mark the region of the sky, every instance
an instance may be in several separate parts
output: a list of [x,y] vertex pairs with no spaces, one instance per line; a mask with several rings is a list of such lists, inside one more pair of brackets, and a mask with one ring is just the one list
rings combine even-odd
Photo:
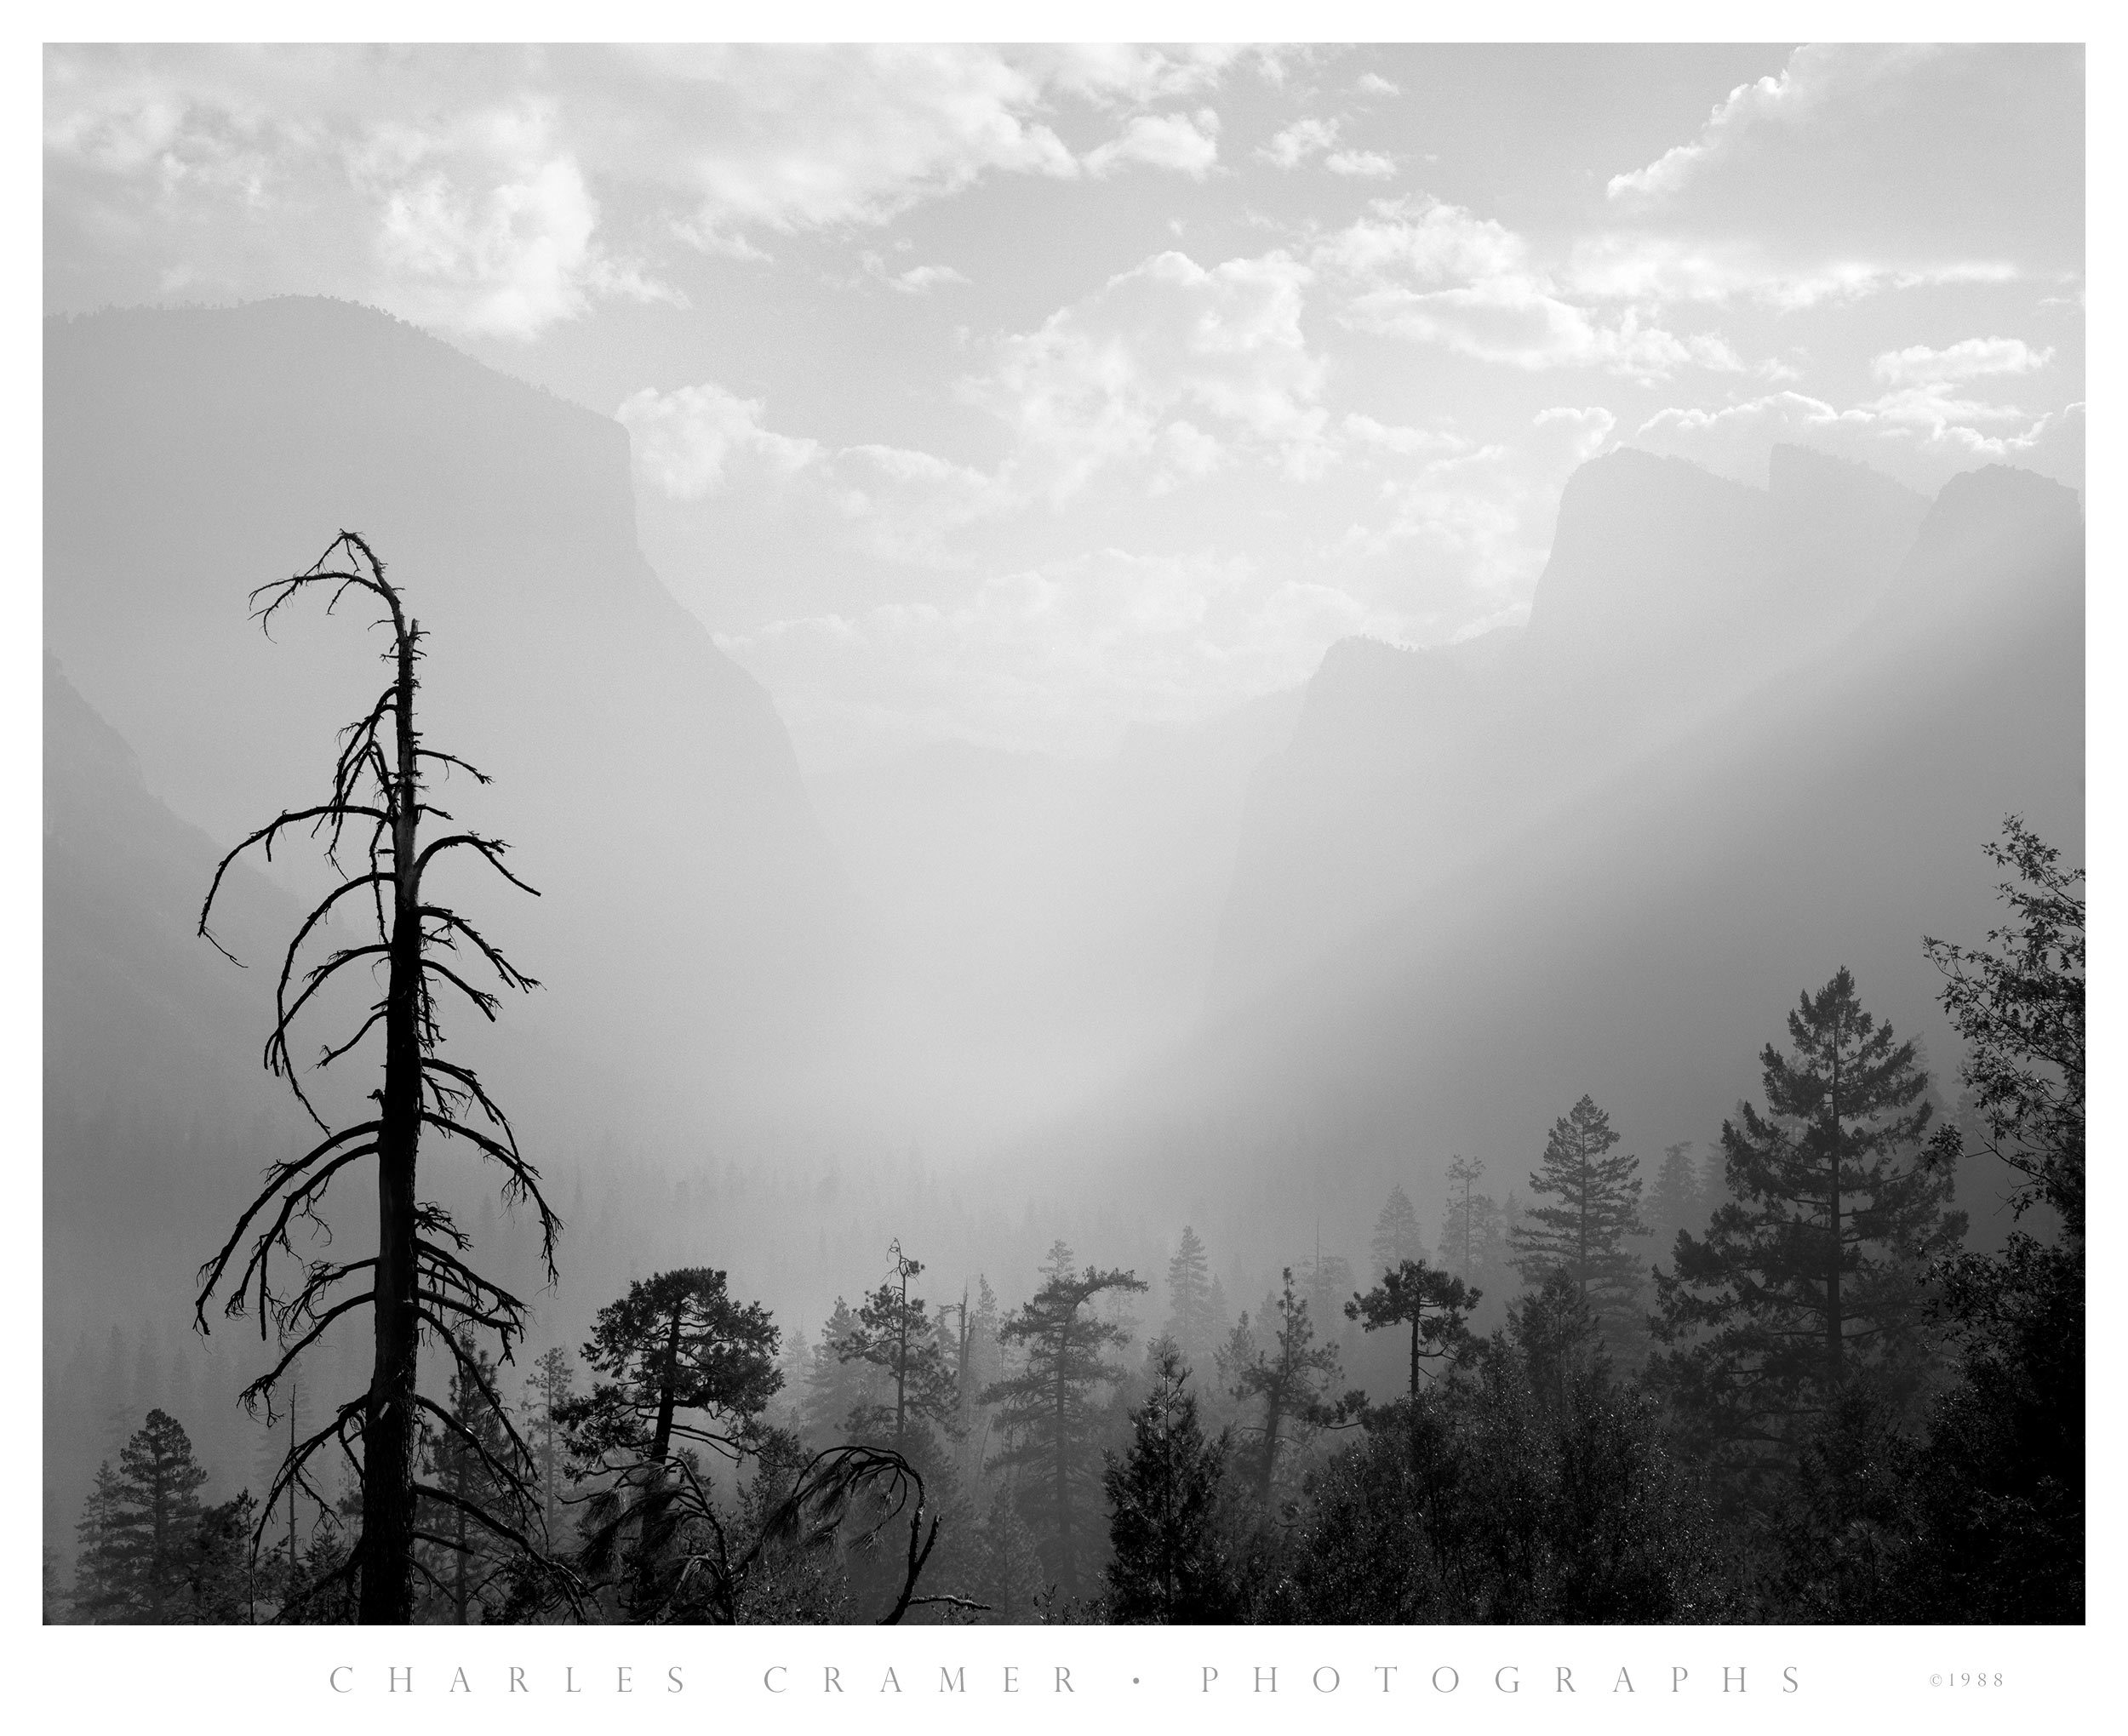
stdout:
[[1105,753],[1134,722],[1196,721],[1305,679],[1337,638],[1438,645],[1524,619],[1570,472],[1616,443],[1675,454],[1758,485],[1780,439],[1864,460],[1929,493],[1956,471],[2000,461],[2083,485],[2085,66],[2078,49],[1720,46],[1696,48],[61,49],[45,52],[45,295],[48,312],[322,293],[379,306],[631,430],[642,542],[662,580],[773,695],[807,767],[825,769],[940,739],[1067,754]]

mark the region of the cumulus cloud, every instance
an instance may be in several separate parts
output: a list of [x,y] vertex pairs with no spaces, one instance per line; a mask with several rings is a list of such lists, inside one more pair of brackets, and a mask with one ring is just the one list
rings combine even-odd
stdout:
[[1187,419],[1193,433],[1164,451],[1200,473],[1220,460],[1205,442],[1235,443],[1275,454],[1290,476],[1313,475],[1325,460],[1324,363],[1307,344],[1300,323],[1309,268],[1280,252],[1204,268],[1181,252],[1167,251],[1110,280],[1098,293],[1053,315],[1038,329],[1004,340],[994,370],[967,383],[967,394],[1002,417],[1015,432],[1012,471],[1031,490],[1061,503],[1113,464],[1159,460],[1164,425]]
[[1311,259],[1342,290],[1340,317],[1356,328],[1442,346],[1476,358],[1533,371],[1561,367],[1593,367],[1627,374],[1660,377],[1688,367],[1725,372],[1741,371],[1744,364],[1719,334],[1679,334],[1653,323],[1633,306],[1605,319],[1570,297],[1534,260],[1524,239],[1498,223],[1446,203],[1385,201],[1372,214],[1319,245]]
[[[45,155],[54,281],[80,280],[89,301],[134,297],[163,283],[247,295],[298,289],[355,295],[452,331],[524,337],[581,314],[603,299],[674,299],[651,262],[615,248],[603,208],[624,194],[638,214],[630,231],[735,260],[766,261],[765,237],[878,226],[996,174],[1071,179],[1136,164],[1201,178],[1217,161],[1216,111],[1129,115],[1118,134],[1080,158],[1055,131],[1059,102],[1089,104],[1100,114],[1211,89],[1236,59],[1232,51],[1048,50],[918,45],[797,49],[737,46],[518,49],[487,45],[415,49],[57,48],[46,55]],[[940,266],[902,287],[915,290],[950,281]]]
[[1038,66],[1044,54],[1055,57],[1045,83],[1061,91],[1102,103],[1141,106],[1189,96],[1216,88],[1244,51],[1225,44],[1199,44],[1176,49],[1125,44],[1073,44],[1053,50],[1033,51]]
[[1295,168],[1313,155],[1329,150],[1336,141],[1341,124],[1336,120],[1306,117],[1284,128],[1254,154],[1260,159],[1284,169]]
[[1903,385],[1925,385],[1963,380],[1994,375],[2032,374],[2047,366],[2054,357],[2053,348],[2035,351],[2021,340],[1993,337],[1966,340],[1940,351],[1920,345],[1879,354],[1872,363],[1872,373],[1881,380]]
[[921,451],[871,442],[833,448],[811,437],[785,434],[769,427],[764,400],[744,399],[712,382],[668,391],[641,390],[621,403],[615,415],[630,431],[638,484],[668,501],[706,503],[743,490],[755,507],[780,508],[830,540],[890,563],[952,567],[967,563],[954,540],[970,525],[1005,513],[1017,503],[999,477]]
[[1176,114],[1134,117],[1120,134],[1090,151],[1084,160],[1088,173],[1102,177],[1130,163],[1171,170],[1200,180],[1217,162],[1218,117],[1215,111],[1204,108],[1193,116]]
[[769,471],[790,477],[820,461],[823,449],[816,442],[774,433],[764,425],[764,402],[741,398],[712,382],[662,393],[645,388],[622,402],[615,415],[630,431],[637,472],[666,496],[677,500],[699,500],[723,489],[735,457],[757,457]]
[[1749,146],[1756,134],[1808,126],[1832,106],[1862,94],[1884,80],[1895,78],[1941,51],[1917,45],[1867,49],[1838,45],[1810,45],[1796,51],[1782,73],[1735,88],[1714,109],[1698,135],[1641,168],[1612,176],[1605,187],[1610,199],[1624,202],[1658,200],[1678,191],[1713,164]]

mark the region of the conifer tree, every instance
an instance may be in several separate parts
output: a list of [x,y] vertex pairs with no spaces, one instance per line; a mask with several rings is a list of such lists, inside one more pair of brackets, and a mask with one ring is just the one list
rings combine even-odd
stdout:
[[846,1424],[853,1437],[884,1436],[896,1453],[907,1452],[912,1426],[933,1422],[950,1432],[957,1430],[959,1393],[957,1373],[931,1325],[928,1303],[909,1293],[910,1280],[922,1272],[923,1264],[905,1255],[897,1239],[889,1247],[893,1274],[859,1306],[855,1322],[835,1349],[839,1361],[867,1362],[882,1372],[884,1399],[858,1406]]
[[1360,1406],[1360,1395],[1352,1394],[1332,1404],[1324,1398],[1339,1370],[1340,1356],[1335,1344],[1315,1345],[1308,1301],[1296,1292],[1292,1269],[1283,1270],[1281,1293],[1275,1304],[1278,1332],[1269,1345],[1256,1345],[1252,1358],[1240,1368],[1232,1389],[1233,1396],[1245,1405],[1252,1398],[1261,1402],[1256,1419],[1245,1426],[1255,1439],[1245,1454],[1260,1500],[1270,1502],[1282,1451],[1303,1431],[1337,1425]]
[[1104,1481],[1110,1505],[1112,1559],[1107,1571],[1114,1620],[1128,1623],[1213,1622],[1227,1618],[1230,1599],[1227,1565],[1218,1545],[1217,1506],[1230,1436],[1205,1441],[1180,1349],[1170,1339],[1157,1340],[1153,1384],[1145,1400],[1131,1411],[1132,1444],[1123,1459],[1109,1454]]
[[1923,1278],[1930,1262],[1963,1240],[1965,1213],[1947,1210],[1952,1178],[1925,1165],[1920,1145],[1931,1115],[1915,1049],[1862,1009],[1846,968],[1788,1016],[1792,1054],[1769,1044],[1761,1054],[1765,1111],[1746,1101],[1721,1130],[1730,1199],[1714,1215],[1703,1236],[1679,1233],[1671,1271],[1657,1269],[1659,1339],[1685,1347],[1659,1360],[1654,1375],[1711,1439],[1739,1449],[1748,1464],[1793,1464],[1798,1427],[1825,1416],[1848,1381],[1867,1374],[1874,1391],[1896,1404],[1922,1376]]
[[1103,1359],[1102,1351],[1128,1341],[1124,1328],[1099,1318],[1089,1305],[1103,1293],[1146,1290],[1147,1284],[1129,1271],[1088,1267],[1074,1276],[1064,1265],[1071,1250],[1060,1241],[1051,1249],[1045,1282],[1028,1302],[1009,1316],[999,1332],[1004,1344],[1024,1345],[1022,1368],[989,1387],[983,1399],[1001,1407],[999,1421],[1010,1442],[995,1463],[1027,1470],[1021,1494],[1054,1583],[1067,1596],[1084,1591],[1086,1516],[1095,1507],[1100,1479],[1098,1390],[1126,1377],[1124,1368]]
[[1700,1214],[1702,1189],[1701,1171],[1691,1156],[1691,1141],[1681,1141],[1668,1145],[1654,1185],[1648,1194],[1645,1214],[1649,1233],[1659,1254],[1667,1255],[1679,1231],[1700,1229],[1706,1220]]
[[540,1492],[541,1524],[545,1536],[552,1539],[559,1528],[560,1485],[567,1458],[560,1414],[575,1391],[575,1368],[564,1347],[552,1345],[535,1361],[527,1380],[526,1396],[530,1406],[526,1434],[531,1444]]
[[1541,1201],[1510,1233],[1511,1256],[1529,1285],[1541,1288],[1554,1272],[1564,1272],[1615,1345],[1625,1342],[1639,1325],[1636,1307],[1644,1284],[1639,1262],[1627,1245],[1628,1238],[1646,1234],[1639,1216],[1639,1158],[1630,1154],[1610,1155],[1618,1139],[1605,1115],[1587,1094],[1555,1123],[1539,1167],[1529,1181]]
[[100,1468],[77,1533],[81,1539],[76,1602],[82,1619],[96,1623],[166,1624],[197,1620],[191,1593],[189,1568],[203,1513],[197,1492],[207,1479],[181,1424],[157,1408],[123,1447],[115,1472],[107,1464]]
[[1380,1272],[1392,1271],[1406,1260],[1422,1260],[1424,1253],[1423,1235],[1417,1215],[1401,1184],[1394,1185],[1376,1220],[1370,1246],[1374,1271]]
[[1466,1159],[1459,1155],[1452,1156],[1447,1173],[1448,1192],[1436,1257],[1438,1266],[1473,1286],[1489,1286],[1494,1282],[1506,1235],[1500,1205],[1490,1194],[1477,1191],[1476,1184],[1487,1168],[1483,1161]]
[[1382,1280],[1370,1293],[1354,1294],[1343,1308],[1347,1319],[1364,1320],[1366,1332],[1408,1325],[1410,1333],[1407,1396],[1416,1397],[1423,1362],[1462,1361],[1472,1344],[1466,1322],[1481,1294],[1456,1277],[1428,1266],[1422,1259],[1405,1259],[1385,1271]]
[[581,1355],[596,1375],[591,1391],[567,1401],[561,1410],[574,1476],[602,1482],[588,1505],[584,1563],[596,1573],[618,1565],[628,1574],[624,1605],[637,1614],[659,1608],[668,1591],[670,1559],[680,1543],[678,1488],[697,1484],[700,1455],[708,1452],[735,1465],[759,1449],[764,1438],[758,1419],[781,1379],[775,1356],[778,1332],[760,1304],[735,1302],[722,1271],[694,1267],[658,1273],[600,1311]]
[[521,1531],[538,1524],[538,1491],[519,1488],[499,1470],[509,1447],[506,1421],[496,1402],[495,1367],[484,1351],[467,1343],[449,1388],[449,1430],[430,1430],[424,1441],[426,1467],[436,1493],[425,1497],[418,1513],[426,1547],[416,1550],[416,1572],[433,1588],[449,1625],[470,1625],[476,1606],[489,1608],[492,1585],[509,1564],[507,1556],[497,1550],[491,1536],[472,1516],[482,1510],[506,1512]]
[[880,1402],[884,1385],[879,1370],[869,1362],[844,1360],[840,1349],[861,1328],[856,1314],[839,1295],[811,1351],[806,1390],[800,1406],[804,1436],[815,1448],[847,1439],[850,1417]]
[[971,1580],[976,1599],[987,1606],[993,1621],[1018,1625],[1033,1619],[1038,1599],[1044,1589],[1041,1562],[1034,1536],[1021,1515],[1018,1492],[1010,1480],[999,1480],[977,1532]]
[[1341,1256],[1323,1254],[1319,1249],[1301,1266],[1301,1288],[1309,1305],[1310,1319],[1321,1331],[1326,1343],[1341,1345],[1344,1328],[1341,1306],[1356,1282],[1350,1263]]
[[1187,1362],[1209,1357],[1220,1323],[1211,1307],[1211,1279],[1205,1245],[1190,1225],[1186,1225],[1168,1269],[1167,1284],[1170,1308],[1166,1334],[1174,1339]]

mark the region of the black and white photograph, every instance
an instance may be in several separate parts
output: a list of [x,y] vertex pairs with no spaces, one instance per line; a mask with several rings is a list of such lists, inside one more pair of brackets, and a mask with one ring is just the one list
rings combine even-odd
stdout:
[[[1154,1629],[1178,1706],[1264,1705],[1250,1630],[1945,1630],[1990,1693],[1974,1633],[2085,1624],[2086,54],[2080,43],[46,43],[42,47],[41,725],[42,1173],[42,1621],[51,1627],[421,1629],[417,1682],[372,1638],[202,1636],[215,1656],[318,1656],[303,1703],[439,1718],[460,1683],[486,1718],[569,1665],[575,1639],[443,1630],[580,1627],[624,1642],[618,1690],[704,1716],[705,1659],[746,1659],[745,1726],[849,1691],[927,1698],[960,1644],[1021,1647],[1027,1691],[1129,1727],[1139,1674],[1090,1682],[1095,1628]],[[1321,1722],[1331,1689],[1411,1722],[1513,1690],[1493,1651],[1377,1669],[1364,1635],[1272,1682],[1290,1722]],[[1723,1727],[1718,1654],[1550,1651],[1520,1652],[1524,1703],[1636,1694]],[[1753,1710],[1799,1693],[1787,1653],[1749,1650]],[[736,1625],[779,1635],[712,1653],[680,1630]],[[622,1710],[601,1663],[592,1728]]]

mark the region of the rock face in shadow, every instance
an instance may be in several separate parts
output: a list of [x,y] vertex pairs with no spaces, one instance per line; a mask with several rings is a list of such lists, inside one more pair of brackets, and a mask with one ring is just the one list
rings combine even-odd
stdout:
[[457,875],[452,884],[546,986],[514,1015],[586,1058],[601,1081],[676,1117],[747,1118],[803,1072],[838,1002],[835,973],[849,945],[850,905],[769,697],[671,597],[637,551],[626,433],[617,424],[502,375],[386,315],[329,300],[287,300],[226,310],[128,311],[48,323],[46,337],[47,638],[84,696],[139,752],[147,785],[185,819],[229,841],[323,787],[336,729],[363,710],[386,678],[360,618],[328,620],[315,604],[277,618],[271,643],[245,616],[250,588],[308,565],[343,526],[369,537],[429,635],[422,700],[427,737],[494,776],[490,790],[455,778],[436,797],[461,818],[506,839],[542,901]]

